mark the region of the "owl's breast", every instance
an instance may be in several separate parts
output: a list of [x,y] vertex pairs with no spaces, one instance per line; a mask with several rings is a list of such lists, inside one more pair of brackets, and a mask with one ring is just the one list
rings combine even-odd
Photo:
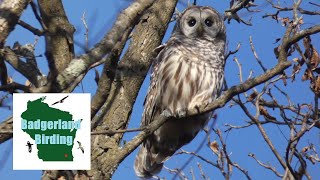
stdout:
[[[159,78],[158,87],[159,99],[162,110],[166,109],[173,113],[183,110],[189,109],[206,101],[211,102],[220,92],[222,86],[223,80],[223,72],[222,68],[215,68],[215,65],[210,60],[206,60],[200,59],[205,56],[199,54],[193,53],[187,55],[181,52],[172,53],[168,58],[163,60],[159,67]],[[211,56],[206,56],[212,58]]]

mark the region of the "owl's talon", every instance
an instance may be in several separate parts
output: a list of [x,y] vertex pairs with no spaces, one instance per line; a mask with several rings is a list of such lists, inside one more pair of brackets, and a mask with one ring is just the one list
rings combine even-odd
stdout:
[[200,113],[200,106],[202,105],[196,105],[194,108],[196,109],[197,113]]
[[202,108],[206,108],[209,104],[213,102],[213,101],[214,100],[210,99],[205,101],[195,105],[194,108],[195,109],[196,109],[198,113],[200,113],[200,109]]
[[170,111],[166,109],[167,110],[164,110],[161,114],[161,116],[167,117],[165,118],[172,117],[173,116],[171,112]]
[[187,113],[187,109],[179,109],[178,111],[177,109],[175,116],[178,118],[186,117]]

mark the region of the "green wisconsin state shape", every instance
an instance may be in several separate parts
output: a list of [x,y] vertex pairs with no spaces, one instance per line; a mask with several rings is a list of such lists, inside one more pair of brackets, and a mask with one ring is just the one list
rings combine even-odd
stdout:
[[[43,134],[47,136],[51,136],[54,134],[58,134],[61,136],[72,136],[72,145],[70,146],[63,144],[37,144],[38,153],[38,157],[44,161],[73,161],[72,149],[74,144],[74,140],[76,133],[76,129],[71,130],[69,129],[55,129],[42,131],[41,128],[37,130],[33,129],[24,129],[23,131],[30,135],[31,138],[35,140],[35,135],[38,134],[42,135]],[[52,121],[60,119],[64,121],[73,121],[72,116],[69,112],[60,110],[55,108],[49,107],[49,105],[43,102],[44,98],[40,98],[33,101],[28,101],[27,106],[27,110],[21,114],[21,118],[28,121],[35,121],[39,119],[42,121]]]

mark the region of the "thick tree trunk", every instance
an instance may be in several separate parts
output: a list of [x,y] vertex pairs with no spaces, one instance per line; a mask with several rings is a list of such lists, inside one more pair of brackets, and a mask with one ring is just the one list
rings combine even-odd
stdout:
[[46,49],[45,53],[49,64],[50,72],[51,77],[55,77],[63,71],[67,67],[74,56],[73,34],[75,30],[73,26],[69,22],[67,17],[61,0],[49,0],[51,1],[43,0],[37,0],[40,8],[41,18],[42,16],[45,31]]

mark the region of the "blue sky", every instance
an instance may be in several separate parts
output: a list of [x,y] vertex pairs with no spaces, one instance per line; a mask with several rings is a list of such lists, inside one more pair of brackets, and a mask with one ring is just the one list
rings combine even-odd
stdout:
[[[242,9],[239,15],[248,20],[252,17],[253,27],[246,26],[233,21],[227,25],[228,50],[233,50],[240,41],[241,47],[239,52],[228,59],[225,71],[228,86],[239,84],[238,67],[232,59],[235,55],[242,65],[244,80],[252,69],[254,77],[263,73],[250,50],[249,38],[251,34],[257,52],[264,65],[268,68],[273,67],[277,62],[273,51],[275,39],[282,37],[285,28],[270,18],[262,19],[262,15],[276,11],[263,1],[260,13],[248,13]],[[75,7],[75,1],[68,1],[63,1],[69,20],[76,28],[75,39],[76,45],[75,49],[77,56],[85,51],[81,48],[85,43],[84,34],[85,30],[81,21],[82,14],[86,11],[86,17],[89,28],[89,46],[91,47],[100,40],[112,25],[118,13],[132,2],[127,0],[113,1],[95,0],[97,1],[79,0]],[[240,166],[249,171],[249,175],[254,179],[272,179],[277,178],[273,173],[258,165],[252,158],[248,157],[248,153],[254,153],[258,159],[273,166],[283,174],[283,170],[265,142],[256,127],[252,126],[246,129],[236,130],[223,134],[231,160],[237,162]],[[12,171],[12,140],[0,145],[0,172],[2,179],[40,179],[42,171]],[[295,83],[290,83],[285,87],[282,82],[276,84],[291,95],[291,100],[296,103],[312,103],[313,99],[308,82],[300,82],[302,74],[297,75]],[[238,107],[229,107],[230,103],[223,108],[216,111],[218,118],[214,127],[225,131],[224,124],[243,125],[248,119]],[[265,125],[267,133],[283,157],[287,143],[284,135],[288,138],[289,132],[288,128],[274,125]],[[197,163],[201,163],[204,173],[211,179],[223,179],[221,173],[215,168],[210,166],[195,157],[183,171],[189,178],[191,167],[197,179],[201,178]],[[149,74],[141,88],[133,110],[129,128],[135,128],[139,126],[143,108],[143,103],[149,83]],[[132,168],[137,150],[122,162],[112,179],[137,179]],[[16,40],[21,44],[33,43],[36,37],[31,33],[18,26],[9,37],[6,45],[12,45]],[[318,150],[320,145],[319,131],[314,130],[307,133],[298,146],[299,150],[309,142],[313,142]],[[186,155],[175,156],[164,164],[171,169],[182,167],[190,156]],[[229,2],[224,2],[209,0],[198,0],[198,4],[212,6],[222,13],[229,6]],[[89,72],[83,82],[84,92],[95,93],[96,85],[94,81],[94,72]],[[204,132],[200,132],[194,141],[182,149],[189,151],[195,151],[206,136]],[[22,15],[22,20],[36,27],[41,28],[35,19],[30,7]],[[198,153],[210,160],[215,162],[217,158],[205,144]],[[16,81],[24,84],[25,79],[8,65],[8,74]],[[303,15],[305,24],[301,28],[309,27],[319,22],[319,17],[311,17]],[[319,166],[308,163],[309,173],[316,179],[320,179]],[[46,75],[48,71],[46,59],[40,56],[37,60],[42,72]],[[40,38],[36,48],[36,55],[44,54],[44,39]],[[13,111],[6,108],[0,108],[0,121],[11,115]],[[243,174],[234,168],[232,179],[246,179]],[[313,45],[320,51],[319,34],[312,37]],[[159,176],[169,179],[173,177],[167,170],[163,169]],[[175,23],[171,23],[163,42],[167,41]],[[126,133],[123,140],[128,141],[137,133]],[[181,12],[186,6],[186,1],[181,1],[177,7]],[[285,103],[285,99],[274,91],[279,101]],[[5,104],[12,105],[12,97],[5,100]],[[212,141],[218,139],[215,134],[211,133],[210,137]],[[251,113],[255,113],[254,107],[248,106]],[[290,17],[293,15],[282,13],[283,17]],[[83,92],[81,88],[77,88],[74,92]],[[313,8],[306,3],[302,3],[306,7]],[[270,111],[274,115],[280,112]],[[288,1],[286,5],[290,5],[292,1]],[[103,67],[96,68],[100,71]],[[291,68],[286,72],[291,73]],[[261,90],[261,85],[256,89]],[[0,95],[5,94],[0,91]]]

